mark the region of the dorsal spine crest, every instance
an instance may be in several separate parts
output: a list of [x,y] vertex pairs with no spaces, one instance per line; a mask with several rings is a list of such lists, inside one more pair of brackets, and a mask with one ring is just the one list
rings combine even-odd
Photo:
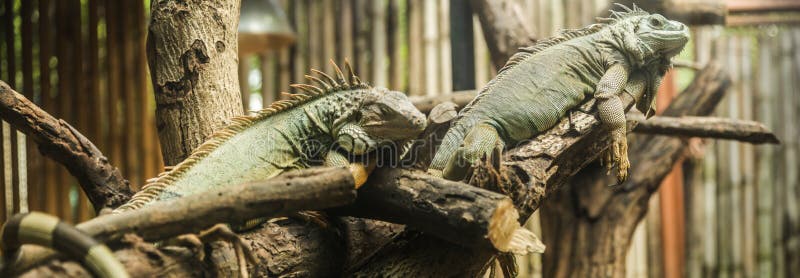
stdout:
[[347,90],[372,89],[369,85],[360,81],[353,72],[352,68],[347,60],[345,60],[345,69],[350,77],[346,79],[340,68],[331,60],[333,66],[336,72],[336,78],[311,68],[311,72],[317,74],[320,78],[308,75],[309,79],[321,85],[323,88],[308,84],[291,84],[296,93],[287,94],[287,99],[277,101],[250,116],[239,116],[231,118],[231,124],[217,131],[198,147],[183,161],[174,166],[168,171],[160,174],[155,178],[148,180],[148,183],[125,204],[114,210],[114,212],[120,212],[138,209],[154,199],[167,187],[172,184],[192,166],[208,156],[212,151],[232,137],[259,121],[279,113],[334,93]]

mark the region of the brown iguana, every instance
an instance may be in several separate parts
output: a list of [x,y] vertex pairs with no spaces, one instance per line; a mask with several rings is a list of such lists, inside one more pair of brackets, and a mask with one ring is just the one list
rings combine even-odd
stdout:
[[[291,85],[300,92],[288,95],[288,99],[279,101],[251,116],[234,117],[230,125],[221,129],[200,146],[185,160],[150,181],[126,203],[116,209],[111,213],[122,213],[140,208],[157,201],[193,194],[201,194],[212,189],[271,178],[286,171],[320,165],[347,167],[350,162],[347,155],[364,155],[383,147],[404,146],[422,132],[426,124],[426,118],[404,94],[383,88],[374,88],[360,81],[346,61],[347,76],[333,63],[336,73],[333,77],[312,69],[318,76],[305,75],[319,86],[300,84]],[[5,231],[20,235],[11,242],[4,242],[4,246],[18,246],[24,234],[38,234],[50,235],[52,230],[37,229],[29,225],[5,226]],[[104,220],[102,216],[83,223]],[[59,247],[46,242],[45,246]],[[27,241],[22,243],[44,243]],[[54,236],[47,239],[58,239]]]
[[604,162],[609,169],[614,162],[618,163],[618,180],[625,181],[628,169],[625,110],[619,97],[632,73],[644,76],[648,85],[643,96],[639,98],[636,107],[648,116],[653,114],[654,95],[663,75],[670,65],[670,58],[682,51],[689,38],[689,30],[683,23],[668,20],[659,14],[650,14],[636,7],[631,9],[619,4],[625,12],[611,11],[613,18],[600,18],[600,23],[576,30],[565,30],[558,36],[538,42],[531,47],[521,48],[469,104],[459,114],[444,138],[429,168],[431,174],[457,180],[463,178],[469,168],[482,157],[490,155],[495,148],[502,149],[528,139],[550,128],[569,112],[590,97],[596,98],[600,121],[611,131],[613,146],[605,155]]

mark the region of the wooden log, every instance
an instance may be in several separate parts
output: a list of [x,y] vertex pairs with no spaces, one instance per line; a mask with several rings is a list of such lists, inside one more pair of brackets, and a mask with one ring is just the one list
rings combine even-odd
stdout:
[[[128,213],[104,215],[77,225],[76,228],[102,242],[116,241],[123,238],[125,234],[135,233],[147,241],[156,241],[201,231],[218,223],[231,223],[237,226],[255,218],[272,218],[303,210],[316,210],[346,205],[354,201],[356,196],[355,178],[347,168],[314,168],[286,173],[266,181],[250,183],[211,191],[206,194],[198,194],[156,203]],[[52,256],[54,252],[44,251],[40,248],[26,248],[17,265],[11,266],[15,271],[22,272],[26,271]]]
[[510,199],[504,195],[458,182],[446,180],[430,176],[420,171],[413,171],[396,168],[382,168],[376,170],[365,186],[359,190],[359,198],[354,206],[342,209],[343,214],[404,224],[408,226],[454,243],[475,248],[497,249],[506,252],[530,253],[544,251],[544,247],[533,234],[521,227],[517,220],[520,216]]
[[728,139],[755,144],[779,144],[780,142],[774,133],[770,132],[763,123],[754,121],[712,117],[693,117],[689,116],[681,117],[672,117],[658,116],[641,122],[634,128],[634,132],[645,134],[657,134],[661,135],[695,137],[721,139]]
[[105,207],[115,207],[127,201],[132,194],[128,182],[123,178],[118,169],[111,165],[102,153],[86,138],[63,120],[56,119],[35,105],[0,80],[0,117],[9,122],[26,134],[36,142],[41,153],[65,166],[78,180],[83,190],[87,195],[97,211]]

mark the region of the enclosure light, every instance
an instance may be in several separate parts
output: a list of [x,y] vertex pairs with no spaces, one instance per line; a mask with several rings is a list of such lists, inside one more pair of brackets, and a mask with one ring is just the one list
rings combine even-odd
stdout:
[[276,0],[243,0],[241,3],[241,11],[239,27],[239,53],[245,53],[260,52],[265,50],[278,49],[288,46],[295,40],[295,35],[288,21],[285,13]]

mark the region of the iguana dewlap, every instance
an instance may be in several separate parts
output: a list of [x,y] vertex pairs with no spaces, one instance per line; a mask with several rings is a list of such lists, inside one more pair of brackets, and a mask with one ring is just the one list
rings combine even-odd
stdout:
[[429,169],[430,174],[440,174],[449,179],[461,179],[472,165],[484,156],[489,156],[494,148],[510,147],[534,136],[552,127],[572,109],[591,97],[597,99],[597,107],[600,120],[611,132],[613,141],[608,157],[619,165],[618,179],[626,180],[628,167],[625,111],[619,96],[633,72],[647,77],[647,89],[636,105],[639,110],[650,115],[655,92],[666,70],[670,65],[669,59],[681,51],[689,39],[689,30],[683,23],[668,20],[659,14],[649,14],[634,6],[632,10],[622,6],[627,12],[612,11],[613,18],[600,20],[604,22],[576,30],[566,30],[556,37],[541,41],[530,47],[520,49],[470,103],[461,111],[442,141]]

